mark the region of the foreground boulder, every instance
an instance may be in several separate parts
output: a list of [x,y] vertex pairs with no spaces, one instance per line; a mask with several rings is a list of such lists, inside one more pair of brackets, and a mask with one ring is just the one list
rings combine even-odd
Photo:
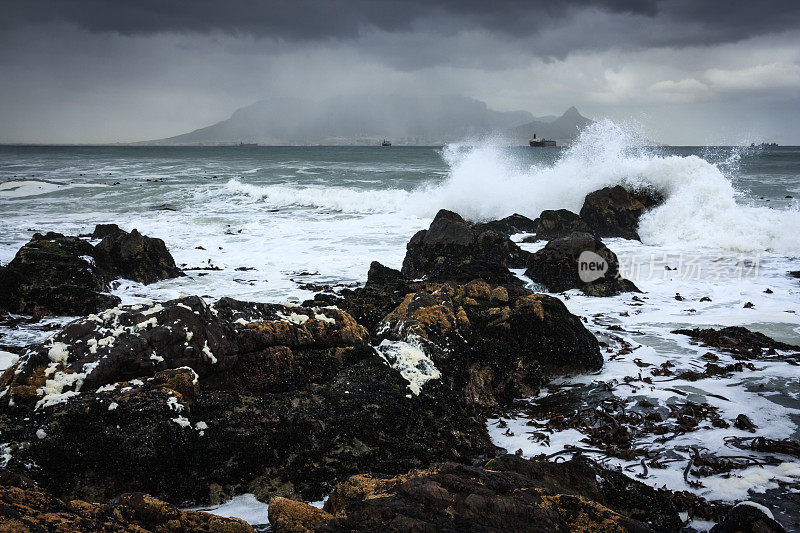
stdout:
[[163,240],[142,235],[135,229],[129,233],[112,224],[97,226],[93,234],[93,239],[102,236],[102,240],[95,248],[95,256],[98,266],[113,276],[148,284],[161,280],[181,276],[182,272],[177,267]]
[[145,531],[160,532],[187,531],[229,533],[253,533],[254,529],[240,518],[224,518],[202,512],[181,510],[169,504],[142,493],[130,493],[121,495],[114,502],[101,504],[78,500],[64,501],[58,499],[28,480],[5,473],[0,478],[0,531],[15,532],[29,531],[110,532],[123,532],[140,533]]
[[633,283],[619,277],[619,263],[615,254],[602,243],[599,238],[591,234],[576,232],[567,237],[559,238],[548,242],[546,246],[531,256],[525,275],[535,282],[542,284],[551,292],[560,292],[575,288],[581,289],[585,294],[592,296],[610,296],[625,292],[640,292]]
[[129,233],[112,224],[97,226],[92,237],[103,238],[97,247],[82,239],[51,232],[44,235],[37,233],[17,253],[9,264],[0,268],[0,308],[13,313],[32,315],[38,317],[52,315],[85,315],[118,305],[119,298],[105,293],[111,288],[112,279],[122,278],[147,283],[182,275],[162,240],[143,236],[135,230]]
[[382,341],[378,348],[388,360],[397,359],[402,352],[415,353],[428,360],[450,388],[461,393],[465,401],[487,409],[507,404],[513,399],[535,395],[549,376],[581,373],[600,369],[603,362],[597,341],[578,317],[570,314],[562,302],[556,298],[541,294],[534,294],[516,285],[491,285],[479,280],[464,284],[418,283],[377,326],[377,332]]
[[606,187],[588,194],[580,211],[580,217],[601,237],[620,237],[633,240],[640,240],[638,232],[639,219],[646,210],[663,203],[664,199],[658,192],[646,190],[632,192],[619,185],[612,187]]
[[539,217],[534,220],[531,232],[536,235],[527,237],[522,242],[535,242],[541,240],[551,240],[568,236],[574,232],[592,233],[590,226],[578,215],[566,209],[561,209],[557,210],[544,210]]
[[[529,460],[507,455],[477,467],[449,463],[395,477],[361,474],[339,483],[324,506],[324,513],[309,509],[303,514],[299,501],[291,506],[282,501],[276,510],[270,509],[270,521],[276,532],[309,530],[328,531],[626,531],[636,532],[680,530],[681,521],[667,494],[581,458],[559,463]],[[291,524],[294,529],[283,529],[282,524]]]
[[44,235],[37,233],[17,253],[11,262],[0,269],[0,308],[10,312],[37,316],[56,315],[84,315],[116,305],[120,300],[116,297],[105,293],[113,276],[96,266],[94,247],[84,240],[51,232]]
[[331,308],[308,308],[248,303],[225,298],[210,306],[195,296],[163,303],[121,307],[71,323],[45,343],[33,347],[0,378],[0,428],[10,457],[8,468],[28,475],[60,498],[105,501],[125,492],[142,491],[174,503],[189,501],[207,502],[249,491],[264,499],[275,494],[316,501],[338,480],[360,471],[402,472],[443,460],[467,462],[495,454],[483,422],[436,376],[421,385],[398,370],[409,365],[401,359],[390,363],[366,343],[369,334],[344,311]]
[[437,214],[428,230],[421,230],[413,236],[407,245],[407,250],[401,272],[407,279],[416,279],[423,278],[430,281],[468,281],[479,279],[494,283],[503,283],[509,281],[512,277],[507,268],[523,268],[530,253],[522,250],[504,234],[489,230],[482,230],[480,225],[473,225],[454,212],[442,210]]

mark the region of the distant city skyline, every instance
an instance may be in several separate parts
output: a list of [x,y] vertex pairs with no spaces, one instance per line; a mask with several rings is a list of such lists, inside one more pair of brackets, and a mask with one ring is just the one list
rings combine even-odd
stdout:
[[576,0],[545,2],[515,0],[423,2],[419,0],[316,2],[195,1],[190,4],[170,1],[112,2],[97,0],[4,0],[0,39],[0,143],[100,143],[133,142],[175,136],[222,121],[239,108],[267,98],[295,97],[317,99],[358,94],[383,95],[460,95],[480,100],[498,112],[526,111],[535,116],[559,115],[573,105],[585,116],[635,124],[649,139],[668,144],[747,144],[766,141],[800,145],[800,3],[790,0],[703,2],[688,0]]

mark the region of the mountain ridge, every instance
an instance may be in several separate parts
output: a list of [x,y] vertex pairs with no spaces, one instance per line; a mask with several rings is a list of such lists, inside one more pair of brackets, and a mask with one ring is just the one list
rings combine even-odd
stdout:
[[179,135],[135,144],[160,145],[226,145],[242,143],[256,143],[264,145],[372,145],[385,138],[397,145],[440,145],[450,142],[496,134],[522,144],[534,133],[563,141],[573,138],[578,128],[592,123],[571,106],[561,117],[535,117],[527,111],[495,111],[482,101],[461,96],[410,97],[348,96],[311,101],[294,98],[270,98],[236,109],[228,119]]

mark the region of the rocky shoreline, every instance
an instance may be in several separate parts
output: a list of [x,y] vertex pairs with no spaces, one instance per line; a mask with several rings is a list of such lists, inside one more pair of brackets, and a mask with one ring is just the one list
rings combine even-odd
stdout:
[[[0,436],[3,467],[0,482],[0,527],[54,530],[250,531],[247,523],[177,509],[188,504],[214,504],[246,492],[270,504],[270,522],[275,531],[341,531],[408,530],[677,531],[691,518],[717,521],[714,531],[781,531],[782,527],[758,507],[709,503],[694,495],[653,488],[592,461],[576,450],[568,461],[561,456],[524,459],[494,445],[486,428],[487,418],[510,409],[516,399],[534,396],[553,378],[597,371],[605,364],[599,341],[559,298],[531,291],[509,268],[518,269],[552,293],[576,288],[596,298],[639,290],[620,276],[617,256],[600,240],[607,235],[635,239],[639,216],[664,199],[652,193],[614,187],[588,194],[581,214],[549,211],[534,221],[519,215],[476,225],[445,209],[409,241],[401,271],[373,262],[364,287],[319,294],[298,306],[188,296],[169,301],[124,305],[107,292],[118,277],[146,283],[182,275],[162,241],[105,224],[83,238],[37,233],[0,272],[0,307],[12,321],[18,314],[81,316],[43,342],[29,346],[0,379]],[[561,426],[591,428],[592,447],[621,455],[629,427],[655,432],[678,425],[691,432],[687,411],[656,420],[612,415],[607,419],[586,421],[585,410],[565,401],[553,403],[545,415]],[[752,357],[763,351],[797,349],[736,327],[733,331],[696,330],[685,333],[700,341]],[[589,251],[607,264],[599,277],[587,281],[579,275],[579,257]],[[508,235],[528,231],[550,242],[535,254],[522,250]],[[729,423],[698,406],[690,415],[694,422]],[[794,443],[759,442],[760,446],[791,455]],[[322,510],[303,504],[330,495]],[[726,368],[708,367],[705,372],[725,372]]]

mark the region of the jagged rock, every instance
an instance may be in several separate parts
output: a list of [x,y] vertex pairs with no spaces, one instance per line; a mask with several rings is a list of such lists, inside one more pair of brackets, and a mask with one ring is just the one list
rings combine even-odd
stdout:
[[161,239],[143,236],[135,228],[129,233],[119,229],[105,229],[99,232],[97,227],[93,235],[104,234],[102,241],[95,247],[95,256],[98,266],[114,276],[135,281],[146,284],[183,275]]
[[0,307],[11,312],[36,316],[57,315],[84,315],[115,305],[121,301],[117,297],[104,294],[112,277],[106,272],[95,265],[95,251],[91,244],[76,237],[70,237],[50,232],[44,235],[37,233],[17,253],[9,264],[0,268]]
[[158,532],[191,531],[215,533],[253,533],[254,529],[240,518],[225,518],[198,511],[183,511],[169,504],[142,493],[130,493],[121,495],[113,502],[102,504],[78,500],[62,501],[30,482],[4,472],[0,481],[0,531],[14,532],[31,531],[61,531],[94,533],[99,531],[140,533],[146,531]]
[[566,209],[560,209],[558,210],[548,210],[542,211],[541,216],[534,220],[533,226],[531,231],[536,235],[527,237],[522,242],[535,242],[541,240],[551,240],[562,237],[568,236],[574,232],[593,233],[588,224],[578,215]]
[[120,228],[117,224],[97,224],[92,233],[88,235],[94,240],[101,240],[107,237],[119,237],[127,235],[128,233]]
[[800,346],[793,345],[777,341],[759,332],[751,331],[746,328],[738,326],[732,326],[717,330],[710,328],[679,329],[671,333],[682,334],[698,340],[704,345],[721,349],[743,357],[758,357],[764,355],[775,355],[777,350],[790,351],[800,355]]
[[493,221],[477,224],[475,226],[476,231],[481,232],[489,230],[506,235],[535,231],[535,224],[533,220],[520,214],[516,213],[505,218]]
[[[552,292],[561,292],[577,287],[589,296],[610,296],[625,292],[640,292],[632,282],[619,277],[619,265],[616,255],[602,243],[599,238],[590,233],[576,233],[548,242],[546,246],[532,255],[525,273],[530,279],[545,286]],[[595,264],[596,268],[589,271],[590,264]]]
[[499,267],[523,268],[530,253],[522,250],[505,235],[490,230],[480,231],[480,226],[474,226],[455,213],[447,210],[440,210],[437,214],[428,230],[422,230],[413,236],[407,245],[407,251],[402,268],[402,274],[409,279],[423,278],[430,281],[444,281],[456,279],[460,281],[471,281],[478,274],[484,281],[501,282],[498,277],[510,279],[509,275],[500,271]]
[[316,526],[332,519],[332,515],[323,510],[304,503],[280,497],[275,497],[270,500],[269,504],[268,515],[270,524],[274,533],[304,533],[314,531]]
[[749,502],[744,502],[735,506],[725,515],[723,519],[710,530],[710,533],[785,533],[785,529],[774,518],[771,512],[766,508],[760,505]]
[[635,240],[641,240],[637,231],[640,217],[646,210],[663,203],[664,199],[662,195],[654,191],[645,190],[630,192],[620,185],[612,187],[606,187],[587,195],[579,216],[601,237],[620,237]]
[[59,497],[104,501],[123,492],[144,491],[171,502],[204,501],[241,492],[252,492],[264,499],[275,494],[314,500],[327,493],[329,484],[359,471],[401,472],[442,460],[467,462],[496,453],[482,421],[439,379],[431,379],[419,391],[369,345],[367,331],[342,310],[248,303],[224,298],[211,306],[194,296],[160,304],[117,308],[70,324],[42,345],[34,346],[0,378],[0,430],[12,456],[8,468],[25,472]]
[[[620,473],[604,469],[584,459],[578,458],[563,463],[529,460],[509,455],[490,461],[481,467],[447,463],[395,477],[361,474],[339,483],[323,508],[334,517],[316,525],[317,532],[352,531],[566,531],[678,531],[681,525],[680,517],[665,492],[655,490]],[[282,513],[276,513],[276,519],[282,518]]]
[[384,341],[379,347],[389,358],[393,352],[404,349],[425,354],[442,374],[442,379],[453,389],[461,392],[466,401],[487,408],[508,403],[511,399],[534,395],[548,376],[599,370],[603,362],[596,339],[583,325],[580,319],[569,312],[560,300],[546,295],[532,293],[516,285],[492,285],[478,280],[465,284],[418,283],[413,285],[400,304],[377,325],[377,332]]
[[44,235],[37,233],[18,252],[9,264],[0,268],[0,308],[15,313],[32,315],[38,317],[50,315],[88,315],[117,305],[120,301],[118,297],[107,294],[112,280],[120,277],[146,283],[182,275],[162,240],[143,236],[134,230],[129,234],[114,224],[96,226],[92,238],[104,238],[96,247],[79,238],[51,232]]

